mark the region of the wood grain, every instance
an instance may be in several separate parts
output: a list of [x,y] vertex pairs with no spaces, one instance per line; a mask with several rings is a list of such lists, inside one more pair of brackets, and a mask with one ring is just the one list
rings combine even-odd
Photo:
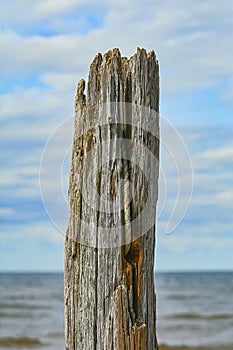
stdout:
[[[65,333],[66,349],[99,350],[129,350],[158,349],[156,337],[156,312],[154,286],[155,212],[157,199],[158,167],[151,163],[146,150],[141,152],[139,160],[130,157],[138,143],[142,144],[159,160],[159,141],[154,135],[159,133],[158,112],[156,116],[155,130],[145,131],[143,127],[147,117],[137,106],[142,106],[151,111],[159,112],[159,69],[157,60],[153,51],[148,53],[143,49],[139,49],[130,59],[122,58],[118,49],[114,49],[103,55],[97,54],[90,67],[87,88],[87,97],[85,93],[85,81],[81,80],[78,85],[75,106],[74,134],[69,189],[69,217],[65,248]],[[152,206],[152,215],[137,221],[133,226],[132,221],[139,216],[148,198],[148,193],[154,193],[154,200]],[[125,119],[124,103],[132,106],[130,117],[134,124]],[[143,169],[147,169],[154,178],[153,186],[147,182]],[[150,229],[144,232],[144,221],[150,221]],[[116,226],[121,228],[118,236],[113,233]],[[123,156],[119,158],[118,149]]]

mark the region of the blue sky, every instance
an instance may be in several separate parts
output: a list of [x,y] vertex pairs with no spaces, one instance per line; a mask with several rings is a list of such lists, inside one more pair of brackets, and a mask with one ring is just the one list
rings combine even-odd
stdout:
[[[179,227],[170,235],[166,234],[164,228],[175,199],[173,188],[175,184],[174,173],[166,160],[165,150],[162,150],[162,159],[169,187],[164,211],[158,220],[157,247],[157,270],[182,270],[233,269],[233,231],[233,117],[233,68],[232,64],[233,10],[231,1],[201,0],[159,0],[155,1],[143,0],[96,1],[88,0],[46,1],[12,0],[0,1],[0,63],[1,79],[0,83],[1,147],[0,161],[1,167],[1,185],[0,270],[63,270],[63,247],[64,237],[49,220],[42,203],[39,185],[39,171],[41,154],[50,135],[60,123],[73,115],[74,96],[79,79],[87,76],[89,65],[97,52],[104,52],[114,47],[119,47],[123,56],[131,56],[138,46],[149,50],[154,49],[159,60],[161,77],[161,115],[174,125],[185,140],[192,160],[194,175],[194,186],[192,199],[188,212]],[[52,190],[53,181],[48,173],[48,189]],[[63,177],[67,181],[67,171]],[[60,150],[58,145],[56,157]]]

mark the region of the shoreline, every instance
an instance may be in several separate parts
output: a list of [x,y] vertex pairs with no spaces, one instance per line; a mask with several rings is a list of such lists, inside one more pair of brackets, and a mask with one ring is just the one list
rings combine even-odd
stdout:
[[[210,345],[204,346],[203,345],[197,346],[175,345],[174,346],[172,345],[161,344],[160,346],[159,344],[159,350],[219,350],[220,347],[218,346],[214,346],[214,347]],[[232,350],[232,346],[230,345],[222,345],[221,348],[221,350]]]

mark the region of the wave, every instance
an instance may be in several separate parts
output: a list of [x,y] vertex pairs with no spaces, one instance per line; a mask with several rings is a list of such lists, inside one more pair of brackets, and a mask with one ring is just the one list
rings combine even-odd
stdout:
[[64,339],[64,332],[51,332],[47,334],[47,337],[54,338],[60,338]]
[[18,303],[11,303],[7,302],[9,303],[0,303],[0,310],[3,309],[13,309],[30,310],[45,310],[52,309],[51,305],[39,304],[40,303],[36,304]]
[[194,320],[202,320],[200,319],[207,320],[218,320],[231,319],[233,318],[233,314],[207,314],[189,313],[182,313],[178,314],[174,314],[170,316],[167,317],[173,319]]
[[1,312],[0,310],[0,319],[6,318],[10,319],[14,318],[13,319],[17,318],[22,319],[35,318],[40,317],[47,317],[48,314],[44,312],[40,312],[38,316],[38,313],[28,312],[23,311],[25,310],[15,310],[19,312]]
[[27,347],[25,348],[39,347],[43,346],[45,344],[42,344],[40,340],[38,338],[20,337],[14,338],[16,337],[7,337],[3,338],[0,338],[0,346],[9,347],[9,348],[12,347],[23,348]]
[[200,295],[196,294],[169,294],[165,296],[167,297],[165,298],[172,300],[184,300],[192,298],[190,299],[194,300],[192,299],[196,299],[200,298]]

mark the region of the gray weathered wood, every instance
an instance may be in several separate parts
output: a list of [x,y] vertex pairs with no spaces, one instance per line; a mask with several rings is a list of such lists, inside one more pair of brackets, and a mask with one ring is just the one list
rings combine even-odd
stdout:
[[[143,49],[138,49],[136,54],[128,60],[121,57],[119,49],[113,49],[102,56],[98,53],[90,67],[87,89],[87,98],[85,94],[85,81],[81,80],[78,86],[75,107],[75,128],[70,175],[69,194],[69,218],[65,250],[65,331],[66,349],[99,350],[153,350],[158,348],[156,337],[156,315],[154,285],[155,210],[157,200],[158,164],[151,161],[150,154],[159,159],[158,116],[159,106],[159,66],[153,51],[148,53]],[[152,192],[154,197],[149,210],[142,211]],[[148,182],[143,170],[150,173],[154,183]],[[140,156],[135,156],[135,147],[140,150]],[[152,123],[148,130],[143,126]],[[133,220],[139,216],[138,222]]]

